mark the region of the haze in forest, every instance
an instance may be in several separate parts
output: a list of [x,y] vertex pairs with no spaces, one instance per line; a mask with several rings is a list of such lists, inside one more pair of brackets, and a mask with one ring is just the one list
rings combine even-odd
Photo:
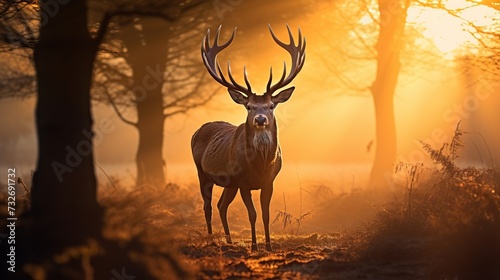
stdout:
[[[365,58],[369,53],[355,42],[359,35],[368,42],[375,42],[376,32],[368,27],[372,22],[369,14],[349,9],[349,3],[344,7],[320,2],[303,7],[298,4],[285,9],[280,1],[265,5],[253,4],[248,0],[227,10],[220,11],[223,34],[221,40],[226,40],[233,27],[237,27],[236,38],[229,48],[223,51],[218,58],[225,72],[225,61],[230,60],[233,74],[238,81],[243,81],[243,66],[246,65],[252,86],[260,93],[264,90],[271,66],[276,77],[281,73],[284,59],[289,66],[289,55],[273,42],[268,30],[269,22],[278,37],[287,41],[285,22],[289,25],[295,37],[299,26],[307,40],[307,55],[305,67],[293,82],[296,90],[288,102],[277,107],[276,111],[284,160],[284,167],[276,182],[278,193],[290,189],[308,188],[324,184],[339,192],[355,187],[364,187],[373,161],[375,130],[373,102],[368,89],[374,78],[375,60]],[[500,105],[499,83],[488,81],[495,75],[480,69],[470,71],[461,56],[475,54],[480,46],[454,17],[429,8],[411,7],[408,14],[407,42],[402,55],[402,68],[398,80],[394,104],[395,110],[399,161],[427,161],[417,140],[422,140],[438,148],[451,137],[458,122],[470,133],[466,137],[466,147],[461,158],[463,163],[479,166],[499,165],[500,152],[498,124],[500,120],[498,109]],[[222,120],[235,124],[243,123],[247,114],[244,107],[233,103],[226,90],[211,80],[199,90],[200,94],[219,88],[217,95],[207,105],[168,119],[165,124],[163,156],[167,181],[182,184],[196,184],[196,171],[191,157],[190,140],[192,135],[204,122]],[[1,169],[14,165],[27,175],[34,169],[36,154],[34,123],[34,98],[22,99],[4,99],[0,101],[1,123]],[[96,126],[104,120],[109,120],[113,127],[112,132],[103,135],[96,144],[96,161],[108,174],[132,182],[135,175],[134,159],[138,142],[137,131],[120,120],[109,106],[95,104],[94,115]],[[474,20],[488,22],[489,10],[485,8],[468,15]],[[107,180],[103,172],[97,169],[99,181]],[[213,25],[212,37],[217,26]]]

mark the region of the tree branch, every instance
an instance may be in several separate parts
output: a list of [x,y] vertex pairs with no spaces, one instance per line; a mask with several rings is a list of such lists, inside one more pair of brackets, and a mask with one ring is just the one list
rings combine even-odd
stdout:
[[113,99],[109,93],[105,90],[105,93],[108,98],[108,100],[114,110],[119,118],[124,122],[135,127],[137,126],[137,122],[133,122],[125,118],[125,117],[120,111],[118,107],[115,103]]

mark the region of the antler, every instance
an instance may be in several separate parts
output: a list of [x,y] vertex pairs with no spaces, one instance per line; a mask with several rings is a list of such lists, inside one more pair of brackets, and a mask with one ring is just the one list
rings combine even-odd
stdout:
[[302,36],[300,26],[298,30],[298,44],[296,47],[294,40],[293,35],[288,24],[286,26],[288,31],[290,43],[286,44],[279,40],[274,33],[269,23],[268,25],[269,29],[274,40],[277,44],[286,50],[291,55],[292,61],[291,70],[288,76],[285,79],[286,73],[286,64],[284,61],[284,66],[283,73],[279,81],[275,84],[271,86],[272,80],[272,69],[271,67],[269,80],[267,84],[267,88],[266,95],[272,95],[276,90],[285,86],[291,82],[295,77],[299,73],[303,66],[305,61],[305,54],[306,40]]
[[244,87],[238,84],[234,79],[231,72],[230,62],[228,60],[228,69],[227,69],[230,82],[226,79],[221,69],[219,64],[216,59],[218,53],[228,47],[232,42],[235,36],[236,28],[234,29],[232,34],[229,40],[225,43],[221,45],[218,44],[220,32],[222,25],[220,25],[217,30],[214,40],[213,46],[210,46],[210,28],[207,32],[207,35],[203,39],[201,49],[202,58],[205,65],[208,71],[213,78],[218,82],[229,89],[232,89],[237,91],[243,93],[248,96],[253,94],[251,88],[247,75],[246,67],[244,67],[244,79],[247,87]]

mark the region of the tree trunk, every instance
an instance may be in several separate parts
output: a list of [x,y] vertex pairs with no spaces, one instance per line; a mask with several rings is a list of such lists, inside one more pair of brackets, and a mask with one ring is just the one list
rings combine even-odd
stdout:
[[140,186],[145,184],[149,184],[156,187],[162,187],[165,183],[164,168],[164,163],[162,155],[163,133],[164,122],[162,102],[162,98],[161,94],[156,94],[150,91],[148,98],[137,104],[137,109],[138,117],[137,128],[139,135],[139,143],[136,156],[137,174],[137,180],[136,185]]
[[137,174],[136,186],[147,184],[155,186],[163,186],[165,182],[163,154],[162,155],[164,125],[163,96],[162,92],[168,47],[168,31],[169,24],[162,19],[148,18],[140,19],[142,29],[138,30],[134,28],[128,29],[134,36],[127,36],[132,39],[124,39],[125,43],[128,49],[128,54],[127,61],[132,66],[134,84],[133,89],[137,99],[136,107],[138,119],[136,125],[139,135],[139,143],[136,156]]
[[379,35],[376,47],[378,53],[377,60],[377,71],[375,80],[371,88],[375,108],[376,128],[376,142],[375,157],[370,177],[370,186],[375,187],[380,187],[387,186],[386,175],[392,174],[393,166],[396,159],[397,152],[396,131],[393,100],[398,77],[400,69],[400,53],[402,46],[403,37],[409,0],[405,0],[403,5],[399,0],[379,0],[380,24],[380,28]]
[[93,63],[96,53],[97,45],[89,35],[87,28],[87,10],[86,1],[77,0],[58,5],[58,12],[53,15],[41,26],[39,40],[35,50],[35,64],[37,75],[38,97],[36,107],[36,127],[38,138],[38,157],[37,166],[33,178],[31,214],[33,218],[33,226],[32,239],[35,251],[39,254],[48,254],[59,251],[67,246],[83,243],[87,238],[99,236],[102,224],[102,211],[96,200],[96,179],[94,171],[93,155],[91,106],[89,97]]

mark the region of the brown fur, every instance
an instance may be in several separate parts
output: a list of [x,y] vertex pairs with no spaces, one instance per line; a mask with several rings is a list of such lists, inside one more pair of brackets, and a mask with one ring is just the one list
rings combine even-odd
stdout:
[[257,95],[252,91],[245,69],[244,76],[246,87],[239,85],[233,78],[228,63],[228,72],[229,80],[225,79],[216,59],[218,53],[230,45],[234,37],[236,28],[226,43],[219,45],[220,25],[216,33],[214,43],[210,45],[210,30],[208,30],[201,47],[202,59],[209,73],[215,80],[228,89],[229,94],[235,103],[244,105],[248,112],[247,121],[238,127],[225,122],[213,122],[204,124],[192,137],[191,145],[193,156],[198,172],[201,193],[204,201],[204,209],[208,232],[212,233],[211,221],[212,217],[212,208],[211,204],[213,185],[216,184],[225,188],[217,205],[228,243],[232,243],[227,220],[227,209],[239,190],[248,212],[252,234],[252,251],[257,250],[255,230],[256,212],[251,197],[251,190],[261,189],[260,196],[267,250],[271,250],[269,227],[269,206],[273,191],[273,182],[281,168],[281,153],[277,138],[277,127],[274,112],[276,105],[287,101],[294,90],[294,86],[283,90],[276,94],[277,90],[282,88],[290,83],[303,67],[305,59],[305,41],[302,37],[299,28],[299,43],[295,45],[291,29],[287,26],[290,42],[286,44],[278,40],[269,25],[269,29],[275,42],[290,54],[292,61],[290,73],[286,76],[286,68],[278,82],[273,85],[271,72],[266,91],[263,95]]

